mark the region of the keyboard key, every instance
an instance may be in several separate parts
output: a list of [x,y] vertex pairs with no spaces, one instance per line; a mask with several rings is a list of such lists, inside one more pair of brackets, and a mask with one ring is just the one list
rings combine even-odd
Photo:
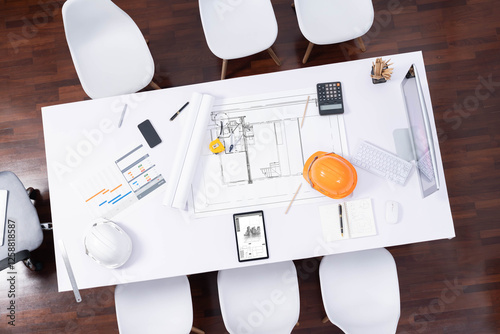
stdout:
[[397,184],[404,185],[412,169],[413,164],[391,153],[385,151],[365,141],[363,141],[358,148],[354,156],[351,157],[350,161],[357,166]]

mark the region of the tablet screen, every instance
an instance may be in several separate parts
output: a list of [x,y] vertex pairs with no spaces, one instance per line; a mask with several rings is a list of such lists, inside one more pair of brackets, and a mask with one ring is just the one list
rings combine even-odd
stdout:
[[262,259],[268,258],[267,242],[264,222],[263,211],[254,211],[245,213],[235,214],[233,215],[236,237],[238,254],[238,258],[240,262],[244,261]]

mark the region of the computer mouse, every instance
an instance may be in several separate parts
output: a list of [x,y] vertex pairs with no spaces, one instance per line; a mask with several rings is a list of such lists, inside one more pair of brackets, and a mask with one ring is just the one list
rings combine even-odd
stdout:
[[126,263],[130,256],[132,251],[132,243],[131,239],[127,233],[115,223],[106,219],[102,219],[94,223],[84,238],[85,249],[88,256],[101,265],[108,268],[117,268]]
[[399,214],[399,203],[395,201],[390,200],[386,202],[386,222],[392,224],[394,224],[398,222]]

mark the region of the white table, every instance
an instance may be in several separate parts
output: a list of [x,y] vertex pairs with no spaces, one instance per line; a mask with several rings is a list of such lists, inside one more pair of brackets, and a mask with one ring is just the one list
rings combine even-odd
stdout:
[[[352,199],[372,197],[378,234],[372,237],[352,239],[328,243],[324,242],[317,204],[294,204],[288,215],[283,214],[286,207],[264,208],[270,257],[266,260],[238,263],[232,217],[229,213],[213,217],[194,219],[184,212],[162,206],[163,193],[143,199],[113,218],[131,236],[134,248],[131,258],[122,268],[112,270],[99,266],[84,253],[83,236],[92,224],[82,203],[77,199],[71,184],[102,163],[112,161],[112,154],[138,143],[148,146],[137,129],[137,124],[150,118],[164,143],[148,151],[163,176],[168,177],[176,147],[175,141],[180,135],[184,118],[182,114],[172,123],[168,119],[195,92],[211,94],[217,98],[250,95],[314,87],[318,82],[339,81],[343,82],[346,130],[351,153],[358,140],[366,140],[395,153],[392,130],[407,127],[406,117],[400,84],[410,65],[415,63],[422,78],[428,112],[433,120],[431,101],[421,51],[384,57],[394,61],[394,71],[391,81],[373,86],[369,73],[373,59],[361,60],[212,82],[42,108],[52,215],[55,241],[61,239],[65,242],[79,289],[89,288],[189,274],[338,253],[449,238],[455,236],[440,152],[437,147],[437,158],[441,189],[423,200],[415,172],[403,188],[358,169],[358,184]],[[401,204],[400,223],[393,225],[385,223],[385,204],[388,199],[396,200]],[[71,290],[71,286],[56,242],[56,259],[59,291]],[[117,127],[124,102],[128,104],[128,111],[122,127]],[[438,143],[435,127],[432,123],[434,142]],[[323,204],[336,202],[325,197]]]

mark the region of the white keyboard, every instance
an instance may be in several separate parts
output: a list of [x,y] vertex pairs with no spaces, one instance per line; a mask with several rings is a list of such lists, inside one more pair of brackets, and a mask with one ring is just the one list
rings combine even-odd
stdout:
[[430,156],[430,152],[428,150],[425,155],[421,157],[417,164],[418,168],[423,174],[427,179],[427,180],[432,182],[434,179],[434,173],[432,163]]
[[413,166],[411,163],[393,154],[383,150],[365,141],[363,141],[359,146],[354,156],[351,157],[350,162],[357,166],[366,170],[374,174],[385,178],[400,185],[404,185],[410,173]]

